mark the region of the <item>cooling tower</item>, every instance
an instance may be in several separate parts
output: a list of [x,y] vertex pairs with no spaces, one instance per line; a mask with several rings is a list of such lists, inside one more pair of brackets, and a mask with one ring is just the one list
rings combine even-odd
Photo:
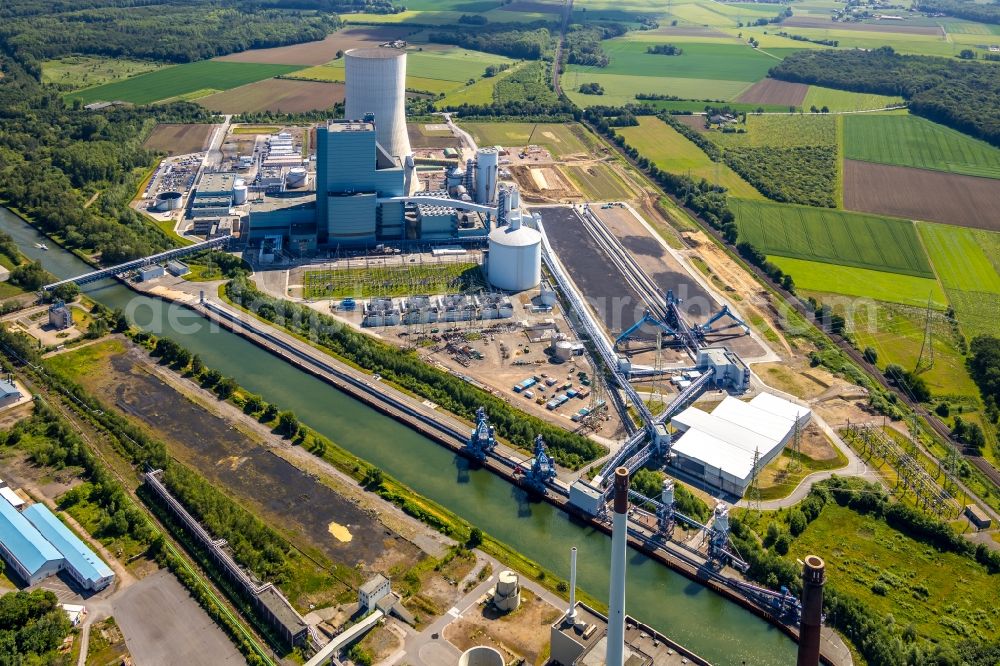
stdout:
[[346,82],[345,117],[350,120],[360,120],[368,113],[375,114],[376,140],[391,155],[402,159],[411,154],[405,119],[405,96],[406,52],[400,49],[371,47],[347,50],[345,54],[345,78]]

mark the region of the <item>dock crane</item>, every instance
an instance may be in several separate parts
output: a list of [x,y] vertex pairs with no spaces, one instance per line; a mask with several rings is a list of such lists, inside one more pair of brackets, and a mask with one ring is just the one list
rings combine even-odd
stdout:
[[479,462],[485,461],[486,457],[492,453],[496,447],[495,432],[495,428],[488,422],[484,407],[479,407],[476,412],[476,425],[469,438],[466,444],[466,450],[470,457]]
[[675,330],[666,323],[654,316],[650,310],[646,309],[642,318],[618,336],[615,340],[615,347],[630,339],[632,335],[647,323],[658,327],[666,333],[676,339],[680,336]]
[[524,475],[524,482],[530,489],[542,494],[546,494],[548,483],[556,477],[555,461],[548,455],[543,437],[540,433],[534,440],[533,456],[530,469]]

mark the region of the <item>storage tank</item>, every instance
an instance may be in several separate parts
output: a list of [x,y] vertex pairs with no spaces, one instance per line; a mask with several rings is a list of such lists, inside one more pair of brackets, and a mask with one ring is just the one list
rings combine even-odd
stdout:
[[519,607],[520,599],[520,589],[518,576],[510,570],[499,573],[493,601],[494,606],[499,610],[503,612],[511,612],[515,610]]
[[173,211],[181,208],[183,197],[182,192],[170,191],[160,193],[156,196],[155,203],[155,209],[161,211]]
[[554,346],[553,359],[559,362],[567,362],[573,357],[573,345],[569,341],[563,340],[559,340],[555,342]]
[[495,228],[489,236],[488,280],[493,287],[512,292],[518,292],[534,288],[539,284],[541,275],[541,236],[538,231],[521,225],[517,216],[509,225]]
[[476,646],[464,652],[460,658],[459,662],[459,666],[505,666],[506,662],[502,654],[494,648],[486,646]]
[[301,167],[297,167],[290,169],[286,175],[286,187],[300,187],[304,186],[306,182],[307,172],[305,168]]
[[499,158],[499,150],[494,147],[480,148],[477,155],[475,198],[476,203],[487,204],[495,200],[497,195],[497,182]]
[[239,205],[247,203],[248,193],[248,189],[244,179],[236,179],[234,183],[233,196],[234,205]]
[[405,100],[406,52],[402,49],[374,47],[351,49],[345,52],[345,115],[347,119],[360,120],[368,113],[374,114],[377,141],[392,156],[405,157],[411,154],[405,119]]

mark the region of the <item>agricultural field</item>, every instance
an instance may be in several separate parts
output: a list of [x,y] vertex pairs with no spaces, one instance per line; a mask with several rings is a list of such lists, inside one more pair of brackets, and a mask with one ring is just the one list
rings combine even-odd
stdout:
[[345,51],[352,48],[376,46],[382,43],[398,39],[405,39],[418,29],[408,26],[360,26],[349,28],[332,33],[323,40],[272,48],[253,49],[216,58],[217,61],[296,65],[304,66],[324,64],[335,59],[338,51]]
[[296,66],[242,63],[208,60],[168,67],[127,79],[71,93],[66,97],[71,100],[79,99],[84,103],[119,100],[139,104],[146,104],[178,97],[197,92],[214,92],[226,90],[294,71]]
[[[407,56],[407,73],[406,88],[410,90],[437,94],[455,92],[468,86],[468,81],[482,78],[488,65],[513,64],[514,61],[502,56],[455,48],[447,48],[442,50],[428,51],[408,51]],[[339,59],[322,65],[299,70],[291,74],[287,78],[329,82],[344,82],[344,59]],[[490,78],[490,94],[492,94],[492,84],[498,79]]]
[[794,83],[768,78],[759,81],[740,95],[735,101],[748,104],[762,104],[779,105],[785,107],[801,107],[811,86],[800,83]]
[[483,146],[499,145],[505,147],[523,147],[527,145],[536,145],[546,148],[557,159],[572,155],[585,155],[589,157],[597,142],[582,126],[576,124],[532,123],[509,122],[511,123],[461,123],[462,127],[471,133],[478,145]]
[[407,128],[411,146],[415,149],[442,149],[450,147],[459,148],[460,142],[445,125],[418,123],[408,123]]
[[990,602],[1000,596],[1000,577],[989,575],[983,567],[971,559],[953,553],[943,552],[912,539],[879,520],[829,502],[820,514],[791,545],[788,556],[792,562],[811,553],[826,552],[827,573],[832,588],[862,599],[881,617],[891,613],[899,626],[913,626],[917,635],[929,640],[951,642],[972,637],[985,641],[995,639],[1000,631],[1000,607]]
[[700,148],[659,119],[654,117],[639,117],[639,126],[618,128],[619,133],[644,156],[654,163],[660,168],[669,172],[701,178],[726,187],[733,196],[749,199],[764,199],[755,189],[724,164],[712,161]]
[[[650,36],[639,33],[634,37],[630,34],[601,43],[610,58],[610,64],[604,68],[569,64],[563,77],[563,85],[570,97],[578,104],[585,106],[596,104],[620,104],[633,101],[636,94],[645,92],[668,94],[690,99],[735,99],[766,75],[767,71],[776,64],[774,58],[733,39],[706,39],[702,41],[668,41],[662,37],[656,41],[648,41]],[[647,53],[647,47],[674,42],[684,50],[680,56],[667,56]],[[581,96],[571,93],[587,82],[599,82],[606,90],[603,96]]]
[[608,165],[599,163],[583,166],[561,166],[561,171],[589,201],[618,201],[630,199],[635,194]]
[[797,259],[774,255],[767,257],[771,262],[793,277],[797,292],[804,293],[817,292],[837,294],[850,297],[926,308],[929,298],[934,309],[944,310],[947,306],[948,300],[939,283],[933,279],[821,262]]
[[251,113],[263,111],[290,113],[297,113],[330,108],[336,103],[344,100],[344,85],[339,83],[328,83],[309,81],[299,81],[284,79],[275,79],[257,82],[197,99],[200,105],[213,111],[228,114]]
[[[920,376],[924,379],[935,396],[978,396],[978,390],[969,376],[952,325],[942,311],[924,308],[884,303],[870,306],[863,305],[850,310],[849,326],[856,344],[861,349],[871,347],[878,353],[878,365],[882,368],[889,364],[897,364],[908,370],[914,370],[920,358],[930,315],[930,337],[933,348],[933,365],[925,370],[931,351],[925,348]],[[818,300],[825,301],[824,295],[819,295]]]
[[856,211],[991,230],[1000,232],[1000,218],[994,213],[996,204],[1000,199],[1000,179],[983,178],[930,170],[871,163],[845,159],[843,173],[844,208]]
[[996,257],[986,254],[991,250],[995,250],[998,244],[997,234],[938,224],[917,224],[921,236],[938,276],[946,291],[963,332],[970,338],[977,334],[995,332],[997,314],[1000,310],[1000,274],[993,262],[997,261]]
[[861,111],[884,108],[890,106],[902,104],[904,100],[900,97],[845,91],[811,85],[801,103],[802,109],[809,109],[813,106],[822,109],[825,105],[830,112]]
[[484,283],[479,264],[466,262],[450,262],[415,265],[379,265],[364,267],[311,271],[304,272],[303,296],[307,299],[334,298],[349,298],[394,297],[418,294],[451,294],[464,292]]
[[160,69],[167,66],[161,63],[120,58],[112,58],[96,56],[69,56],[42,62],[42,80],[46,83],[56,84],[68,90],[75,90],[102,85],[111,82],[121,80]]
[[847,159],[884,164],[942,171],[950,173],[1000,179],[1000,149],[955,130],[919,117],[910,115],[869,115],[850,115],[844,118],[844,154]]
[[199,152],[206,149],[214,126],[210,124],[158,124],[142,145],[149,150],[161,151],[169,155],[175,155]]
[[836,117],[823,114],[777,115],[757,115],[747,114],[746,125],[739,125],[746,133],[727,133],[717,130],[706,131],[706,136],[716,143],[723,146],[771,147],[832,146],[837,145]]
[[732,204],[741,239],[747,240],[766,254],[913,276],[921,278],[933,278],[931,267],[912,221],[863,215],[841,211],[783,204],[733,200]]

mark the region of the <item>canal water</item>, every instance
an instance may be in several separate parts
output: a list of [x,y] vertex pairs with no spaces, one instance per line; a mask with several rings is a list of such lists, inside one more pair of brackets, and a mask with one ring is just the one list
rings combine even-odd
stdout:
[[[171,337],[202,358],[207,365],[235,378],[238,383],[284,409],[292,409],[302,421],[347,450],[381,468],[426,497],[433,499],[561,576],[568,578],[569,547],[579,547],[578,585],[595,596],[607,601],[611,539],[544,502],[529,502],[521,491],[485,470],[469,470],[463,460],[437,444],[237,336],[219,328],[189,310],[140,295],[112,280],[86,286],[88,296],[110,308],[123,307],[134,323],[153,332]],[[795,644],[783,633],[747,611],[636,552],[630,551],[626,605],[628,613],[652,626],[719,666],[780,666],[795,662]],[[0,206],[0,229],[13,236],[25,255],[41,261],[46,269],[61,279],[86,272],[91,269],[79,259],[50,242],[48,252],[34,246],[45,239],[16,215]]]

